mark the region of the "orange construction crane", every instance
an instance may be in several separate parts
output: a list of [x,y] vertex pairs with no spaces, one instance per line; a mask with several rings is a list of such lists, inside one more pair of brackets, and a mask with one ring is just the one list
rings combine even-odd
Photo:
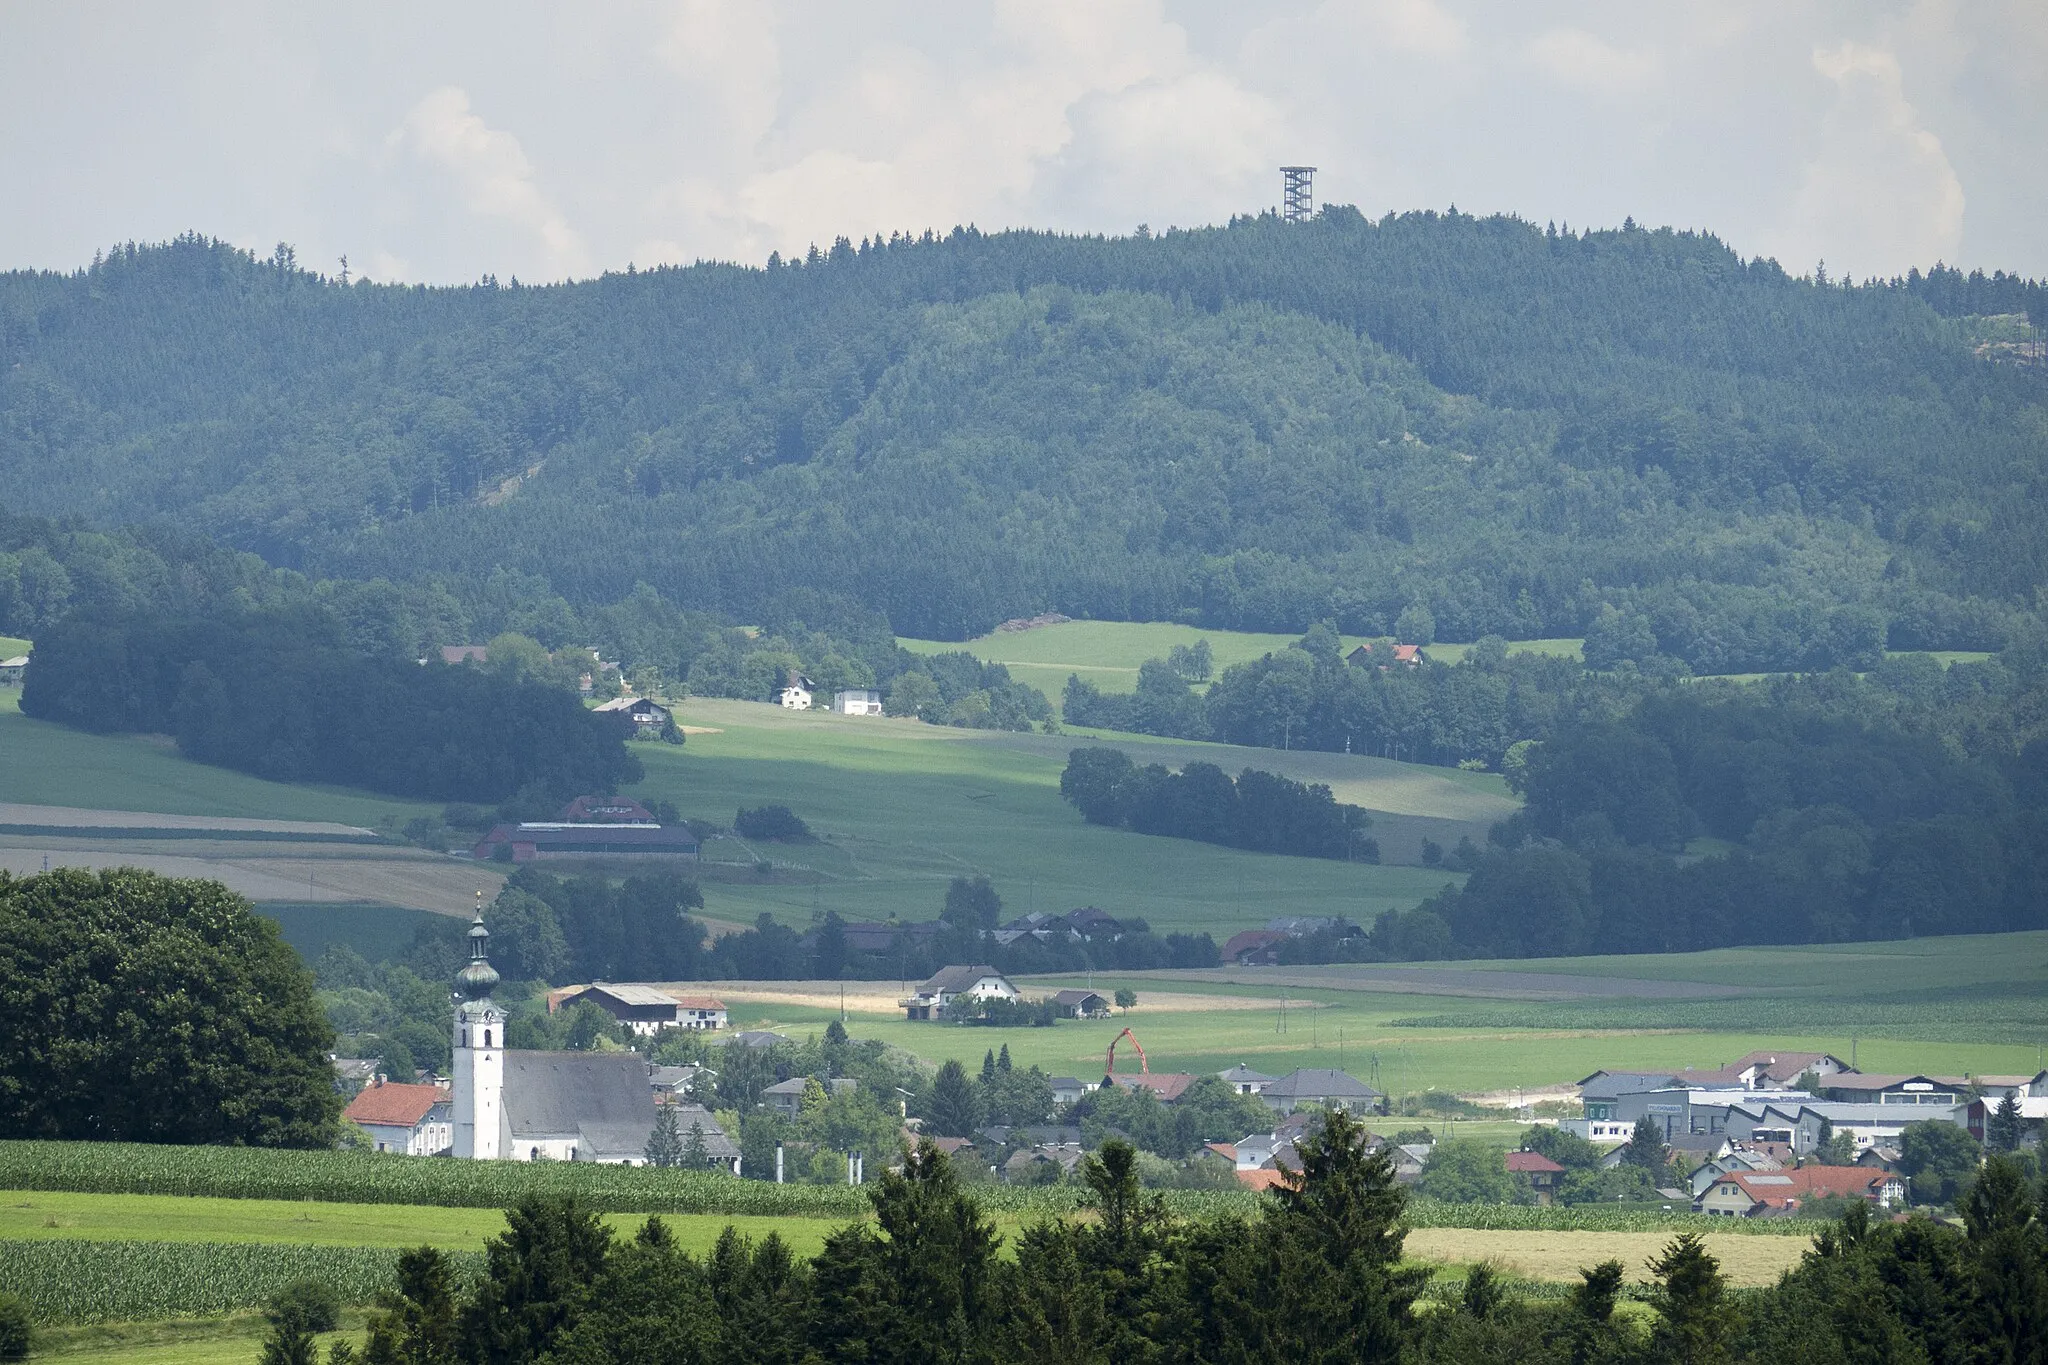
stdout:
[[1118,1044],[1125,1038],[1129,1038],[1140,1059],[1141,1072],[1149,1073],[1149,1064],[1141,1044],[1130,1028],[1126,1027],[1109,1045],[1106,1058],[1104,1087],[1113,1083],[1114,1065]]

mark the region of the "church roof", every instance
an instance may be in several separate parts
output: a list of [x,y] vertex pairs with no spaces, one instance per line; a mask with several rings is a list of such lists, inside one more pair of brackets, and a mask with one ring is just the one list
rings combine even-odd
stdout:
[[654,1101],[644,1060],[634,1053],[506,1051],[505,1057],[503,1108],[507,1132],[513,1141],[578,1138],[592,1160],[614,1155],[640,1155],[655,1123]]

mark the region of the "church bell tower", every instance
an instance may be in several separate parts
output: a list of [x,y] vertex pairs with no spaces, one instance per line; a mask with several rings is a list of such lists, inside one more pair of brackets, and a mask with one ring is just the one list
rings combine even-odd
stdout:
[[488,931],[483,922],[480,906],[468,932],[471,962],[455,976],[458,998],[453,1027],[453,1154],[459,1158],[496,1159],[502,1154],[505,1013],[489,996],[500,977],[487,960]]

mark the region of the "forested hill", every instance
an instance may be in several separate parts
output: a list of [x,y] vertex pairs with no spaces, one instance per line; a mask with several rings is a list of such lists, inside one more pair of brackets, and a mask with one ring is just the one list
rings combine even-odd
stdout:
[[1421,213],[1371,222],[1341,207],[1304,226],[1247,218],[1223,228],[1114,240],[1016,232],[841,244],[805,262],[651,270],[555,287],[420,288],[339,282],[197,238],[116,251],[79,273],[0,275],[0,505],[106,524],[161,519],[326,575],[407,579],[504,567],[538,575],[579,606],[618,601],[643,581],[677,603],[762,620],[797,591],[883,610],[898,633],[955,639],[1034,611],[1289,631],[1328,617],[1349,633],[1384,634],[1411,602],[1428,606],[1442,639],[1576,635],[1610,607],[1697,668],[1864,663],[1880,648],[1998,648],[2048,583],[2048,367],[2024,364],[2025,318],[2048,319],[2039,285],[1946,272],[1854,289],[1795,277],[1702,235],[1635,229],[1575,235],[1507,219]]

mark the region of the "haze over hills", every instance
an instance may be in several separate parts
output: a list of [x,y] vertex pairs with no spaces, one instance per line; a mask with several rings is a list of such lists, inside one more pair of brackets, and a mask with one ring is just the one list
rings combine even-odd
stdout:
[[1610,606],[1699,672],[1867,665],[1881,648],[2000,648],[2029,617],[2048,570],[2048,384],[2020,347],[1986,347],[1987,315],[2045,311],[2038,285],[1948,273],[1856,289],[1793,278],[1706,235],[1636,229],[1580,235],[1510,220],[1424,213],[1371,222],[1341,207],[1304,226],[1250,218],[1222,228],[1120,240],[1012,233],[839,246],[804,263],[664,269],[547,288],[345,285],[200,239],[117,251],[80,273],[0,275],[0,468],[11,510],[119,523],[161,520],[323,575],[479,578],[496,566],[534,576],[581,609],[617,601],[645,582],[674,602],[740,620],[785,619],[792,593],[883,613],[899,634],[958,640],[1029,612],[1290,631],[1327,617],[1348,633],[1382,633],[1420,602],[1444,639],[1580,635]]

